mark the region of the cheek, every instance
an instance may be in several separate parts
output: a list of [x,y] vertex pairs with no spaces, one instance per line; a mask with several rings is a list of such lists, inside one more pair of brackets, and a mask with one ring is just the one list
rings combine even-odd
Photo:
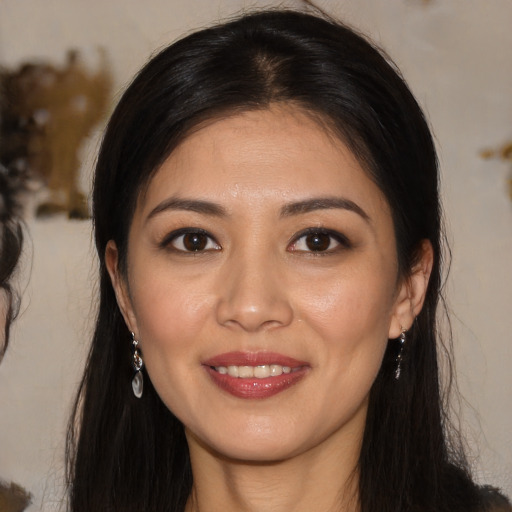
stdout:
[[383,280],[375,279],[370,275],[366,277],[354,276],[347,278],[321,280],[303,287],[301,293],[296,294],[301,317],[323,332],[327,339],[337,339],[341,336],[352,336],[354,340],[365,334],[373,333],[378,335],[382,332],[387,333],[393,308],[393,297],[391,285]]
[[301,295],[301,302],[299,307],[301,319],[324,344],[324,350],[318,349],[318,364],[328,382],[332,382],[336,391],[331,397],[334,406],[340,395],[353,397],[356,402],[368,392],[380,368],[388,340],[388,335],[393,307],[393,291],[391,283],[381,279],[373,273],[364,273],[364,279],[361,275],[341,278],[337,281],[317,282]]
[[146,370],[158,394],[167,407],[182,420],[190,416],[189,403],[201,403],[197,385],[199,355],[204,344],[203,340],[212,340],[208,319],[212,310],[212,298],[201,289],[191,286],[185,286],[181,283],[179,287],[158,279],[141,287],[133,294],[136,298],[134,308],[140,335],[141,348]]
[[146,358],[159,360],[159,365],[164,364],[164,360],[171,361],[186,350],[190,351],[203,336],[203,332],[213,309],[214,297],[205,291],[205,283],[185,283],[178,278],[164,278],[159,272],[155,272],[155,276],[142,283],[135,283],[133,290],[133,305],[138,327],[142,350]]

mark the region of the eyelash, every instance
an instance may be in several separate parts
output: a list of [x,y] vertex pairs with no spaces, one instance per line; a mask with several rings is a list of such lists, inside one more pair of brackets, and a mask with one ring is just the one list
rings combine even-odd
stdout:
[[[288,250],[292,252],[312,254],[316,256],[322,256],[332,254],[344,249],[352,248],[352,244],[346,236],[336,231],[328,229],[315,227],[306,229],[296,235],[287,246]],[[198,228],[181,228],[170,233],[161,241],[160,246],[181,254],[199,254],[207,252],[218,251],[222,249],[213,237],[205,230]],[[319,250],[296,248],[301,239],[305,239],[309,236],[320,236],[329,236],[328,246]],[[206,237],[204,246],[196,249],[187,249],[185,237],[188,235],[195,235],[201,237]],[[176,242],[181,238],[181,242],[182,248],[176,247]],[[331,247],[333,240],[338,245]],[[214,247],[209,247],[212,243]],[[188,241],[193,243],[193,240]]]

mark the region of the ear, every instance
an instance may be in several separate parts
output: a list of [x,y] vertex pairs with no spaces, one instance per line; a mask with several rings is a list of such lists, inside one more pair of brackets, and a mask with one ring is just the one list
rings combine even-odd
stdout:
[[391,339],[399,337],[402,331],[410,329],[415,319],[422,309],[428,286],[430,275],[432,270],[434,255],[432,246],[430,240],[422,240],[418,252],[417,262],[411,270],[410,275],[404,278],[399,287],[393,310],[388,337]]
[[118,305],[127,326],[129,330],[137,335],[138,331],[136,319],[133,309],[127,283],[125,278],[119,268],[119,256],[117,246],[113,240],[109,240],[106,247],[105,254],[105,264],[110,277]]

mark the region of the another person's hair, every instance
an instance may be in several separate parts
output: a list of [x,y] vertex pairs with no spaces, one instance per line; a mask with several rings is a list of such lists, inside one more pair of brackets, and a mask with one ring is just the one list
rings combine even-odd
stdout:
[[94,182],[93,211],[96,244],[100,265],[100,302],[93,342],[69,430],[68,454],[71,512],[110,511],[182,511],[192,487],[192,474],[183,426],[161,401],[148,379],[142,400],[135,399],[131,390],[132,371],[129,333],[118,307],[105,262],[105,246],[110,239],[118,245],[120,270],[125,273],[128,233],[139,195],[172,151],[202,122],[282,103],[306,112],[338,136],[351,150],[386,197],[394,223],[400,276],[405,279],[417,260],[421,240],[431,241],[435,258],[424,306],[408,334],[408,349],[399,381],[394,380],[397,340],[390,340],[379,374],[372,388],[358,469],[361,512],[464,511],[479,510],[478,488],[472,483],[457,436],[448,420],[438,373],[438,335],[436,313],[441,296],[441,215],[439,206],[437,157],[431,134],[421,110],[395,66],[386,55],[353,30],[331,20],[288,10],[254,13],[189,35],[158,54],[144,67],[122,97],[108,125],[99,156]]
[[11,279],[18,264],[22,249],[23,237],[18,200],[18,196],[21,186],[17,178],[17,174],[0,164],[0,298],[2,311],[5,315],[1,320],[5,320],[5,324],[0,323],[0,327],[4,330],[3,337],[4,341],[0,347],[0,362],[5,352],[9,341],[10,326],[18,311],[19,301],[12,288]]

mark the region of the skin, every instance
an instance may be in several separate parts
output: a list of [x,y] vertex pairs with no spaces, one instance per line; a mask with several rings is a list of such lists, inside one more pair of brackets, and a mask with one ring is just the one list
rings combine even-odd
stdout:
[[[127,276],[117,269],[118,254],[114,241],[107,244],[106,261],[125,321],[139,339],[147,371],[162,401],[185,425],[195,482],[187,511],[265,511],[357,510],[357,463],[366,416],[369,391],[378,372],[388,341],[410,326],[421,308],[432,263],[431,245],[423,243],[423,256],[406,280],[399,277],[393,225],[387,201],[345,145],[306,114],[289,106],[274,106],[269,109],[244,113],[210,122],[188,136],[159,169],[138,202],[129,235]],[[232,396],[215,385],[202,363],[210,357],[230,351],[275,352],[307,362],[305,376],[296,385],[265,399],[244,399]],[[171,235],[182,228],[199,228],[209,234],[201,239],[205,249],[187,253],[183,236]],[[212,202],[219,211],[191,211],[176,199]],[[322,250],[311,250],[313,238],[302,233],[309,228],[319,231]],[[296,207],[309,201],[309,208]]]

